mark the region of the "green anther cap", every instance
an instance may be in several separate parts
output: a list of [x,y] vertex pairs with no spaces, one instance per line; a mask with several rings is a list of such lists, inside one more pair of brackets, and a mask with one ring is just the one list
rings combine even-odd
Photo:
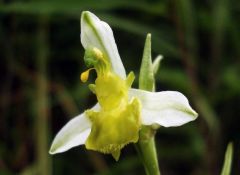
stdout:
[[90,48],[86,49],[84,57],[84,61],[87,67],[89,68],[90,67],[94,67],[92,66],[96,65],[99,60],[103,59],[103,54],[98,48],[94,47],[92,48]]

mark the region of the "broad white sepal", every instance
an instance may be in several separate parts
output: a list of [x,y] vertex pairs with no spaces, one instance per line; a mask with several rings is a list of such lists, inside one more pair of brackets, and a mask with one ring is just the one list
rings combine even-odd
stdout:
[[[58,133],[53,141],[49,152],[50,154],[54,154],[64,152],[72,148],[80,145],[85,144],[86,141],[90,133],[91,129],[91,123],[87,116],[86,117],[85,113],[83,113],[79,115],[70,120]],[[99,104],[97,104],[91,109],[96,111],[100,109]]]
[[142,123],[143,125],[147,125],[158,124],[165,127],[171,127],[180,126],[196,119],[198,115],[191,107],[187,99],[184,95],[179,92],[173,91],[151,92],[146,91],[137,89],[131,89],[129,92],[130,97],[136,97],[141,101],[142,105],[142,109],[141,113],[142,117]]
[[81,22],[81,42],[84,48],[86,49],[90,47],[95,47],[106,53],[111,64],[113,71],[117,74],[122,78],[125,79],[126,77],[126,73],[122,62],[118,52],[117,45],[116,45],[112,30],[110,26],[105,22],[102,21],[96,16],[92,13],[88,11],[84,11],[83,13],[82,11]]

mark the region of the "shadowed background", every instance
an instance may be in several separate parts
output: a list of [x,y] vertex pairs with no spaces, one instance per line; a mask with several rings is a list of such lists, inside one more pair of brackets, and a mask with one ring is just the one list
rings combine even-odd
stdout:
[[[98,175],[143,174],[144,170],[132,144],[125,147],[119,161],[115,162],[111,156],[85,150],[84,146],[76,147],[65,153],[50,156],[48,152],[51,142],[56,134],[70,119],[96,103],[96,97],[91,93],[86,84],[81,83],[79,79],[80,73],[87,69],[83,61],[84,51],[80,42],[80,16],[82,11],[89,10],[108,23],[112,27],[121,57],[127,71],[133,70],[136,76],[134,87],[138,86],[138,76],[146,33],[152,33],[152,58],[160,54],[164,56],[156,79],[157,91],[168,90],[175,90],[180,91],[186,95],[194,109],[199,113],[199,118],[195,121],[178,128],[160,128],[157,133],[156,138],[160,169],[163,175],[187,174],[192,175],[214,175],[220,173],[227,143],[233,140],[234,148],[233,170],[232,174],[239,172],[240,136],[239,124],[240,120],[240,31],[240,4],[238,0],[195,0],[134,0],[130,1],[122,0],[73,0],[69,1],[59,0],[40,1],[26,0],[0,0],[0,73],[1,77],[0,96],[0,174],[7,175],[19,174],[24,175],[35,175],[94,174]],[[88,82],[93,82],[96,75],[92,73]]]

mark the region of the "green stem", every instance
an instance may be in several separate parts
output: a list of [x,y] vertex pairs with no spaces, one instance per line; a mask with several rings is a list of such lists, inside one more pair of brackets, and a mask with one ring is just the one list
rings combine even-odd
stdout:
[[[154,129],[150,126],[142,126],[142,127],[139,133],[139,140],[137,144],[136,143],[136,148],[144,166],[146,174],[149,175],[160,175],[159,165],[158,164],[157,154],[155,144],[155,129]],[[146,38],[143,55],[139,78],[139,89],[142,89],[148,91],[154,91],[155,87],[154,68],[156,73],[157,72],[157,68],[155,67],[160,63],[156,63],[154,67],[153,65],[151,55],[151,34],[148,34]]]
[[146,174],[149,175],[160,175],[160,173],[158,163],[157,154],[155,144],[155,129],[154,131],[151,127],[145,126],[144,125],[140,132],[140,137],[138,143],[136,144],[136,148],[144,166]]
[[37,168],[38,174],[50,175],[52,174],[51,167],[51,158],[48,153],[48,144],[49,126],[48,122],[50,113],[49,115],[50,109],[49,111],[48,85],[46,80],[47,74],[47,60],[49,55],[48,40],[48,21],[47,17],[43,16],[41,16],[39,20],[39,26],[37,36],[37,46],[38,46],[36,62],[37,64],[37,69],[39,73],[40,75],[42,75],[37,77],[36,86],[36,96],[35,94],[37,108],[36,115],[36,137],[37,141],[36,146]]

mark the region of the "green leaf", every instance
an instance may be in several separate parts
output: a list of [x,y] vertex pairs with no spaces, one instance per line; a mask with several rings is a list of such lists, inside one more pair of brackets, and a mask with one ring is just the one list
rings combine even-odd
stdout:
[[232,158],[233,152],[233,144],[230,142],[227,147],[227,149],[225,153],[225,157],[224,164],[222,170],[221,175],[230,175],[231,171]]
[[[85,1],[73,0],[53,0],[49,1],[45,0],[44,0],[39,1],[16,2],[1,4],[0,9],[1,12],[10,13],[12,12],[19,13],[36,14],[63,13],[66,15],[70,15],[76,12],[78,13],[83,10],[89,9],[98,10],[109,10],[122,8],[122,9],[126,8],[126,4],[128,9],[131,9],[136,10],[150,14],[162,16],[166,14],[167,9],[165,5],[161,2],[151,3],[146,3],[144,2],[140,3],[136,3],[131,1],[125,0],[117,0],[113,1],[105,0],[98,1],[92,0]],[[78,18],[78,14],[76,14],[77,16]]]
[[154,82],[155,82],[154,78],[153,67],[151,55],[151,34],[147,34],[147,35],[144,48],[143,56],[140,70],[139,81],[139,88],[145,90],[152,91],[154,88]]

